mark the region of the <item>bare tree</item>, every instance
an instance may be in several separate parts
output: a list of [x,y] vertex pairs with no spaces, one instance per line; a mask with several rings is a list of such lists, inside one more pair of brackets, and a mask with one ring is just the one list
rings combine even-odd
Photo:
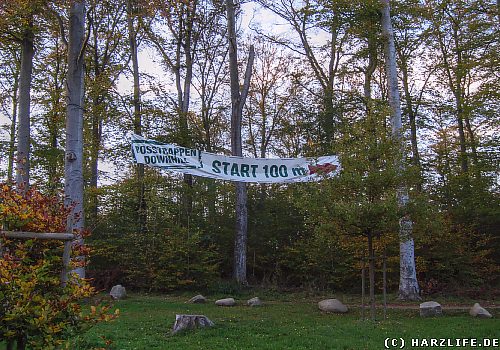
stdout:
[[[222,150],[227,138],[223,137],[228,129],[228,121],[225,111],[228,107],[228,91],[224,87],[227,81],[229,71],[227,65],[228,46],[226,45],[227,37],[227,27],[224,4],[217,4],[213,2],[207,2],[213,6],[200,6],[198,17],[200,22],[203,26],[204,30],[199,31],[199,36],[197,40],[197,48],[194,52],[193,65],[193,90],[198,94],[198,99],[193,100],[199,113],[190,116],[202,119],[190,125],[191,131],[198,135],[197,140],[207,152],[217,152]],[[217,184],[211,179],[198,179],[199,183],[206,186],[206,197],[208,212],[208,222],[215,223],[216,213]]]
[[[238,65],[235,5],[232,0],[226,0],[227,19],[228,25],[229,59],[231,98],[232,107],[231,112],[231,147],[232,155],[237,156],[242,156],[242,140],[241,135],[242,113],[248,93],[251,79],[254,56],[254,47],[250,46],[249,56],[245,73],[242,89],[240,91],[240,82],[238,74]],[[247,227],[248,216],[247,209],[247,190],[246,183],[236,182],[236,229],[234,255],[234,269],[233,274],[236,281],[240,284],[247,284],[246,269]]]
[[90,167],[90,180],[89,184],[91,189],[88,200],[90,204],[88,212],[89,224],[96,225],[99,206],[97,189],[99,174],[98,169],[100,152],[102,147],[102,134],[103,124],[110,114],[109,107],[109,94],[115,82],[128,55],[122,35],[125,30],[125,18],[126,5],[121,2],[105,0],[94,4],[87,10],[88,27],[91,32],[88,44],[86,66],[88,81],[87,85],[88,105],[86,115],[90,121],[91,131],[89,135],[89,156],[88,163]]
[[249,102],[246,109],[248,116],[248,127],[249,143],[255,157],[265,158],[272,144],[271,141],[276,136],[278,127],[287,116],[288,106],[293,90],[290,86],[290,67],[293,62],[291,56],[280,52],[279,48],[262,37],[258,37],[254,39],[257,43],[256,47],[255,68],[254,66],[248,98]]
[[[298,36],[300,43],[296,43],[287,38],[271,38],[275,43],[283,45],[295,53],[305,58],[317,83],[319,84],[321,92],[318,97],[321,101],[322,107],[319,117],[319,125],[321,129],[320,139],[325,152],[329,152],[335,137],[335,125],[339,123],[341,117],[337,112],[335,106],[336,101],[335,86],[339,71],[339,65],[344,53],[343,47],[348,35],[345,12],[350,11],[351,3],[349,5],[333,2],[324,2],[312,0],[299,1],[293,0],[274,1],[266,0],[257,0],[257,2],[283,19],[292,27],[294,33]],[[311,31],[320,29],[329,34],[328,43],[319,49],[315,46]],[[328,13],[329,17],[323,17]]]
[[[150,28],[144,27],[150,41],[159,52],[164,63],[174,74],[177,93],[177,99],[172,99],[178,114],[178,121],[179,135],[178,142],[185,147],[192,147],[192,139],[189,132],[188,114],[190,106],[193,75],[193,61],[202,26],[197,23],[198,17],[198,6],[202,2],[198,0],[182,1],[178,0],[164,0],[154,9],[158,11],[157,17],[161,24],[165,24],[173,40],[156,33]],[[182,215],[184,225],[188,225],[189,220],[192,210],[192,192],[193,176],[185,173],[184,177],[185,190],[183,194],[182,203],[185,215]]]

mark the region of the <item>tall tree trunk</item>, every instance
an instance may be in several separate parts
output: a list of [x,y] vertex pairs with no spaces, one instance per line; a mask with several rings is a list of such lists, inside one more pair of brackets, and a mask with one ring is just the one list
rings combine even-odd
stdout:
[[[381,0],[382,22],[382,34],[384,41],[386,60],[386,70],[388,85],[389,102],[392,113],[392,134],[396,144],[400,145],[400,154],[396,162],[396,166],[402,173],[404,169],[404,154],[401,113],[400,101],[396,63],[396,53],[394,41],[394,37],[390,14],[390,7],[389,0]],[[399,298],[403,300],[416,300],[420,299],[418,282],[416,276],[415,260],[414,255],[413,224],[408,214],[404,215],[400,220],[399,238],[400,242],[400,273]],[[404,183],[400,183],[397,192],[397,198],[398,206],[404,210],[407,206],[409,201],[408,189]]]
[[16,183],[19,188],[25,191],[29,186],[30,156],[30,97],[33,65],[34,47],[33,41],[34,37],[32,23],[32,19],[30,19],[30,23],[24,32],[21,46],[21,62],[19,88],[19,119],[17,141],[18,140],[16,162],[17,162],[16,173]]
[[[232,110],[231,111],[231,145],[232,155],[237,156],[242,156],[242,145],[241,132],[242,112],[248,92],[254,57],[254,48],[251,46],[244,79],[243,89],[240,91],[238,72],[237,41],[235,19],[235,7],[232,0],[226,0],[227,20],[228,26],[229,60],[231,95]],[[233,274],[236,281],[241,284],[247,284],[246,268],[247,232],[247,223],[248,219],[247,204],[247,190],[246,183],[236,182],[236,229],[234,255],[234,269]]]
[[[90,117],[91,121],[90,148],[90,190],[88,193],[89,197],[89,213],[88,211],[89,224],[95,227],[97,221],[97,217],[99,209],[99,205],[97,197],[97,184],[99,177],[99,148],[101,144],[101,138],[100,125],[101,121],[100,98],[100,93],[96,91],[93,95],[92,100],[92,114]],[[92,54],[93,58],[94,76],[95,81],[99,81],[100,72],[97,34],[94,29],[93,51]],[[94,87],[99,91],[99,87]]]
[[56,53],[55,60],[55,70],[53,74],[54,84],[54,91],[51,97],[52,110],[50,114],[48,123],[49,145],[52,155],[49,162],[48,169],[49,190],[55,194],[59,187],[60,183],[59,162],[60,160],[58,147],[58,141],[62,128],[60,122],[62,119],[60,107],[61,107],[61,90],[64,83],[59,80],[62,69],[61,64],[65,58],[58,41],[57,40],[55,49]]
[[[53,194],[58,188],[58,184],[59,180],[57,174],[58,166],[58,157],[52,156],[48,167],[48,172],[49,188]],[[49,129],[49,146],[53,154],[57,154],[57,140],[59,135],[60,129],[59,125],[56,122],[55,118],[54,119],[52,125]],[[58,112],[54,111],[54,117],[56,117]]]
[[[193,30],[196,11],[197,1],[193,1],[188,11],[186,18],[186,22],[184,46],[184,52],[186,72],[184,79],[181,99],[181,111],[180,115],[181,119],[181,128],[183,143],[184,147],[192,147],[192,139],[189,133],[188,119],[188,115],[190,103],[190,96],[193,74],[193,56],[194,54],[192,50]],[[192,213],[193,203],[193,176],[189,174],[183,174],[184,186],[183,203],[184,215],[181,217],[188,221],[183,222],[184,226],[189,226],[190,218]]]
[[94,96],[92,104],[93,106],[93,112],[91,116],[91,123],[92,131],[91,129],[90,156],[90,184],[89,182],[90,190],[90,204],[89,213],[90,224],[94,227],[96,226],[98,214],[98,197],[97,195],[98,179],[99,150],[101,141],[99,107],[99,97]]
[[334,14],[330,28],[331,32],[330,57],[328,67],[328,73],[326,83],[324,90],[324,122],[325,141],[326,143],[324,151],[330,154],[335,135],[335,130],[334,126],[335,120],[335,113],[336,113],[334,105],[334,84],[338,66],[339,58],[336,44],[338,39],[339,25],[339,18],[338,14]]
[[17,118],[18,108],[18,99],[19,77],[19,67],[16,63],[16,69],[14,72],[13,80],[14,80],[13,86],[12,105],[12,118],[10,130],[9,152],[8,161],[8,165],[7,174],[8,182],[11,183],[13,179],[14,161],[15,151],[16,129]]
[[[134,125],[134,132],[139,135],[142,135],[141,96],[138,57],[137,32],[134,25],[134,16],[136,12],[135,4],[134,0],[127,0],[127,20],[129,43],[129,47],[131,52],[133,79],[133,95],[134,117],[133,123]],[[139,227],[140,232],[143,233],[146,231],[146,206],[145,195],[144,172],[144,164],[136,164],[136,173],[138,185],[138,205]]]
[[[93,92],[92,102],[91,127],[90,158],[90,191],[88,192],[90,205],[88,216],[90,225],[95,226],[97,222],[98,212],[98,198],[97,194],[98,178],[99,150],[101,142],[101,135],[100,131],[101,115],[100,105],[101,103],[100,88],[95,86],[94,87],[97,91]],[[98,34],[96,28],[93,32],[92,64],[94,69],[94,86],[96,81],[98,81],[101,73],[99,59],[98,44]]]
[[464,111],[462,94],[461,83],[461,78],[457,76],[457,82],[455,94],[455,98],[458,127],[459,136],[460,152],[459,156],[461,169],[462,173],[467,173],[469,169],[466,142],[464,123]]
[[[370,148],[376,148],[377,142],[376,121],[373,109],[372,89],[371,86],[372,77],[377,67],[377,37],[372,33],[368,33],[368,65],[365,71],[364,78],[364,96],[366,107],[367,118]],[[375,267],[373,243],[373,233],[370,228],[367,233],[369,266],[369,284],[370,306],[370,314],[373,321],[375,320]],[[376,172],[376,158],[370,154],[369,158],[370,164],[370,172]],[[373,193],[368,193],[369,200],[372,201],[373,197]]]
[[[84,227],[83,196],[83,112],[84,90],[84,61],[85,39],[85,1],[72,0],[70,9],[69,20],[68,61],[67,84],[67,100],[66,140],[65,163],[65,205],[73,205],[71,214],[68,218],[67,227],[67,232],[74,232],[78,235],[74,244],[83,244],[83,239],[81,233]],[[82,266],[74,270],[81,278],[85,277],[85,270]]]

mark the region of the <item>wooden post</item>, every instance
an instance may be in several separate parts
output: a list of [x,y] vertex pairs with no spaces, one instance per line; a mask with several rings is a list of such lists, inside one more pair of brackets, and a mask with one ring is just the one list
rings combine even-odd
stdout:
[[361,295],[361,310],[362,320],[365,320],[365,256],[363,252],[362,263],[362,285],[361,290],[362,288]]
[[383,316],[385,320],[387,317],[387,309],[386,290],[387,286],[386,277],[386,253],[384,248],[383,263],[383,313],[384,311]]

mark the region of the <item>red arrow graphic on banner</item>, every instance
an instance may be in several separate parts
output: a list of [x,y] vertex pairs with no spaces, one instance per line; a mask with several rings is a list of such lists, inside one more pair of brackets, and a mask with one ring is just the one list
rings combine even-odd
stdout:
[[337,165],[329,163],[324,163],[326,164],[320,164],[316,166],[308,165],[310,175],[312,175],[316,173],[321,174],[326,174],[336,170],[337,169]]

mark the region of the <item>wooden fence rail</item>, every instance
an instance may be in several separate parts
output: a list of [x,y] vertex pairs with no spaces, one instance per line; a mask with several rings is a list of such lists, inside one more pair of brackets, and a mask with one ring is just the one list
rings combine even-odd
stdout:
[[[63,268],[61,274],[61,283],[63,286],[67,283],[69,267],[70,263],[71,251],[71,242],[75,239],[75,235],[71,233],[40,233],[30,232],[8,231],[0,231],[0,236],[17,239],[53,239],[60,240],[64,241],[63,262]],[[3,254],[2,246],[0,240],[0,258]]]

